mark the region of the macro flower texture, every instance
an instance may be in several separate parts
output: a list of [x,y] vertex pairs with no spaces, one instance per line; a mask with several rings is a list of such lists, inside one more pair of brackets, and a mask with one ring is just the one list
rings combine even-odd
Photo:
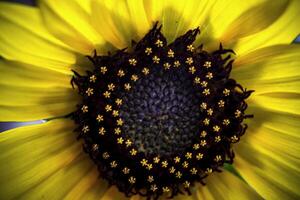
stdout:
[[189,200],[300,199],[300,134],[300,45],[292,42],[300,32],[300,0],[188,0],[184,1],[176,0],[40,0],[35,7],[9,2],[0,2],[0,122],[22,122],[44,120],[43,123],[14,128],[0,133],[0,199],[46,199],[57,200],[64,199],[139,200],[176,199]]

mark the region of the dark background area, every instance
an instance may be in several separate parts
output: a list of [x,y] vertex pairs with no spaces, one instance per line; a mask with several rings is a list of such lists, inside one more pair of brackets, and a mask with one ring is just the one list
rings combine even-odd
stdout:
[[3,1],[14,2],[27,4],[30,5],[35,5],[35,0],[0,0]]

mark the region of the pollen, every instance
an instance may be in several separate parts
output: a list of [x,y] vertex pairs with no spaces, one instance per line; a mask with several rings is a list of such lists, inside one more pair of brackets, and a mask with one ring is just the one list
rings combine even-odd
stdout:
[[106,98],[110,98],[111,93],[107,91],[106,90],[103,94],[104,97]]
[[179,163],[181,159],[180,160],[180,156],[179,158],[178,156],[174,158],[174,162],[177,163]]
[[113,91],[114,91],[115,87],[116,86],[112,83],[108,85],[108,90]]
[[83,105],[81,109],[83,113],[87,113],[88,111],[88,107],[89,106]]
[[177,68],[181,65],[180,61],[176,60],[175,62],[174,60],[174,67]]
[[213,111],[210,107],[207,111],[207,115],[212,116],[213,115]]
[[191,44],[187,46],[187,51],[193,52],[195,50],[195,46],[194,48],[193,44]]
[[213,74],[210,72],[208,72],[206,76],[206,78],[211,79],[213,78]]
[[104,119],[103,115],[97,115],[96,121],[97,120],[99,122],[105,121],[104,120]]
[[131,155],[134,156],[138,153],[137,152],[135,149],[131,149],[130,152]]
[[189,188],[190,186],[190,182],[189,181],[185,181],[183,184],[183,185],[185,188]]
[[177,172],[176,173],[176,178],[180,179],[182,177],[182,173],[179,171]]
[[106,105],[105,108],[106,112],[108,112],[112,111],[112,106],[110,105]]
[[102,155],[103,159],[105,159],[105,160],[109,158],[110,156],[108,152],[104,152]]
[[124,174],[129,174],[130,173],[130,169],[126,167],[124,167],[122,171]]
[[169,68],[170,70],[171,65],[168,63],[164,63],[163,65],[164,69],[168,70]]
[[114,133],[117,135],[120,135],[121,131],[121,129],[119,127],[114,129]]
[[154,166],[150,163],[151,164],[147,164],[146,168],[147,170],[151,170],[153,167]]
[[99,145],[97,144],[93,144],[92,147],[92,149],[94,152],[98,150],[99,149]]
[[132,176],[128,179],[129,183],[134,184],[136,182],[136,178]]
[[124,140],[122,137],[118,137],[120,138],[117,138],[117,143],[119,144],[123,144]]
[[113,109],[112,114],[114,117],[118,117],[119,115],[119,111],[115,110],[114,111]]
[[220,136],[216,136],[215,139],[216,144],[217,143],[221,141],[221,137]]
[[207,103],[203,102],[202,102],[200,106],[201,108],[205,110],[206,108],[207,110]]
[[171,174],[175,173],[176,169],[172,166],[173,167],[169,168],[169,173]]
[[188,168],[189,164],[187,161],[184,161],[182,164],[183,168]]
[[148,163],[149,162],[145,159],[144,159],[140,162],[142,166],[146,166]]
[[207,145],[207,144],[206,140],[201,140],[200,143],[201,146],[203,147]]
[[152,48],[148,47],[145,49],[145,53],[148,55],[150,55],[152,52]]
[[209,68],[211,67],[211,62],[209,61],[205,61],[205,63],[203,65],[204,67]]
[[192,153],[191,152],[187,152],[185,156],[187,159],[191,159],[192,157]]
[[195,77],[194,80],[195,85],[196,84],[200,84],[201,80],[200,77]]
[[154,177],[152,176],[148,176],[147,180],[150,184],[151,183],[154,181]]
[[193,59],[194,58],[191,57],[187,58],[185,62],[189,65],[192,65],[193,63]]
[[137,64],[137,60],[133,58],[132,58],[128,60],[129,64],[133,66],[136,66]]
[[226,103],[222,100],[221,99],[218,103],[218,106],[221,108],[223,108],[225,104]]
[[151,184],[150,190],[154,192],[159,189],[158,188],[154,183],[152,186]]
[[222,124],[226,126],[228,126],[230,124],[230,120],[228,119],[224,119]]
[[195,74],[196,70],[197,69],[193,66],[191,66],[190,68],[189,66],[189,71],[191,74]]
[[200,147],[200,145],[198,144],[194,144],[193,147],[194,150],[198,150]]
[[223,91],[224,96],[229,96],[230,92],[230,89],[229,91],[226,87]]
[[134,73],[131,77],[131,80],[135,82],[138,80],[138,76],[135,74]]
[[115,102],[118,106],[122,105],[122,99],[117,98],[115,101]]
[[210,89],[204,89],[204,91],[202,93],[206,96],[210,95]]
[[160,58],[157,56],[155,56],[152,58],[153,62],[154,63],[158,64],[160,62]]
[[170,191],[169,187],[163,187],[162,189],[164,194],[165,193],[170,192]]
[[117,125],[120,126],[122,126],[124,122],[120,117],[117,121]]
[[155,43],[157,47],[163,47],[163,42],[162,41],[158,39]]
[[167,54],[169,58],[173,58],[174,56],[174,51],[172,49],[169,49],[168,53],[167,51]]
[[196,175],[198,171],[196,168],[192,168],[191,170],[190,168],[190,172],[192,175]]
[[206,131],[202,131],[200,135],[201,135],[202,139],[203,138],[207,136],[207,132]]
[[143,68],[142,72],[146,75],[148,75],[150,72],[149,68]]
[[161,164],[163,168],[167,168],[168,164],[168,162],[167,161],[163,161]]
[[203,158],[203,154],[202,153],[198,153],[196,156],[196,157],[197,160],[201,160]]
[[120,78],[121,77],[125,76],[125,72],[121,69],[120,69],[117,74]]
[[86,94],[89,96],[93,95],[94,93],[94,89],[93,88],[89,88],[86,90]]
[[213,126],[214,133],[215,132],[219,132],[220,131],[220,127],[216,125],[217,126]]
[[89,130],[89,125],[88,127],[87,125],[82,128],[83,133],[87,133]]
[[100,70],[102,74],[106,74],[107,70],[108,71],[106,66],[104,66],[100,68]]
[[104,127],[100,127],[98,133],[101,135],[105,135],[106,131]]
[[153,160],[154,163],[159,163],[160,162],[160,158],[158,157],[154,157]]
[[94,75],[90,76],[90,82],[91,82],[95,83],[97,78],[95,77],[97,76]]
[[132,141],[128,139],[127,139],[125,143],[126,145],[126,147],[130,147],[132,145]]
[[124,84],[125,91],[126,90],[130,90],[131,88],[131,87],[130,83],[128,83]]

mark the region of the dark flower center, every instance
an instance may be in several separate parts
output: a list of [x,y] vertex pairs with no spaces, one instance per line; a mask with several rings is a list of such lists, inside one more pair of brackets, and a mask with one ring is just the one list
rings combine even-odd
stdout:
[[88,153],[97,166],[101,174],[110,184],[115,185],[128,196],[138,194],[156,199],[164,193],[169,193],[171,197],[185,191],[189,194],[189,188],[197,181],[204,184],[203,180],[209,173],[220,170],[224,163],[232,163],[234,154],[231,149],[232,143],[237,142],[244,133],[247,127],[243,122],[245,118],[253,116],[243,114],[247,106],[245,99],[249,97],[252,91],[246,91],[229,76],[233,62],[231,58],[232,50],[224,49],[221,44],[219,49],[211,53],[204,51],[202,46],[194,47],[193,43],[200,30],[191,30],[168,45],[157,24],[152,28],[139,43],[133,43],[133,48],[120,50],[112,54],[89,57],[96,68],[92,71],[88,71],[86,75],[81,75],[76,72],[71,82],[77,86],[79,93],[82,97],[82,104],[78,105],[78,110],[71,115],[78,126],[79,137],[84,140],[84,151]]
[[152,70],[151,74],[137,81],[136,84],[130,93],[124,93],[121,95],[124,102],[120,109],[120,116],[126,122],[122,128],[125,136],[132,139],[139,152],[143,152],[147,156],[153,155],[170,156],[182,152],[192,145],[192,142],[196,137],[195,133],[199,132],[199,126],[200,116],[199,107],[201,100],[201,93],[193,86],[193,82],[190,75],[184,69],[180,69],[169,72],[165,72],[162,66],[155,66]]

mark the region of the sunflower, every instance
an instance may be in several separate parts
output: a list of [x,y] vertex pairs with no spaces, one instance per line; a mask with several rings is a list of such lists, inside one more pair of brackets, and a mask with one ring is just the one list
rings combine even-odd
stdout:
[[11,129],[0,134],[0,199],[163,199],[167,198],[182,199],[300,199],[299,153],[299,109],[300,45],[291,43],[299,33],[300,0],[207,1],[135,0],[122,1],[80,0],[61,1],[41,0],[36,7],[0,2],[0,54],[2,58],[0,62],[0,121],[28,121],[44,119],[45,123]]

